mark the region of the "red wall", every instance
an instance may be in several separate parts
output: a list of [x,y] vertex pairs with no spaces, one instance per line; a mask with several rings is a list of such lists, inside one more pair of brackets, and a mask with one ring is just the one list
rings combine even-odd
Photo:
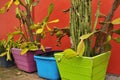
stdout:
[[[14,27],[17,26],[18,21],[17,20],[15,17],[15,11],[14,7],[16,6],[12,6],[11,9],[12,10],[8,10],[10,11],[4,14],[0,14],[0,41],[2,38],[6,38],[7,34],[11,32],[12,31],[14,31]],[[6,2],[10,0],[0,0],[0,8],[2,8],[2,7],[5,3]]]
[[[35,7],[35,11],[34,14],[35,14],[34,16],[36,23],[41,21],[41,19],[42,21],[45,15],[46,17],[47,13],[49,4],[52,3],[54,4],[54,9],[52,15],[50,16],[50,20],[58,19],[61,20],[57,23],[50,25],[49,26],[50,28],[55,27],[55,26],[60,28],[64,27],[69,26],[69,13],[63,13],[63,10],[68,9],[70,7],[70,3],[69,0],[40,0],[40,2],[39,6]],[[53,48],[55,50],[63,50],[69,47],[70,47],[70,42],[68,37],[66,37],[62,39],[62,43],[60,47],[56,46],[57,42],[56,41],[55,35],[54,37],[48,36],[48,38],[47,36],[45,40],[44,38],[43,44],[46,46],[49,46]]]
[[[48,7],[51,2],[53,3],[55,7],[53,12],[50,18],[50,20],[57,19],[61,20],[60,21],[59,23],[54,23],[56,24],[48,25],[52,28],[54,26],[62,28],[62,27],[69,26],[69,13],[66,13],[66,14],[62,12],[64,10],[69,8],[70,6],[70,0],[40,0],[40,2],[39,6],[35,7],[34,16],[34,20],[35,18],[36,23],[41,21],[44,17],[45,16],[47,15],[47,11]],[[5,13],[4,15],[0,15],[0,28],[1,26],[0,33],[0,39],[3,38],[5,38],[6,34],[9,34],[7,33],[14,30],[13,28],[16,24],[17,26],[17,20],[14,18],[15,14],[14,8],[12,5],[12,10],[9,11],[9,13]],[[113,46],[112,48],[112,52],[109,65],[108,70],[109,74],[110,73],[120,74],[120,57],[119,59],[120,55],[119,52],[120,44],[116,44],[116,43],[112,41]],[[70,47],[70,41],[68,37],[66,37],[62,39],[62,43],[60,47],[57,47],[56,45],[57,41],[56,43],[56,38],[54,37],[52,37],[48,35],[48,37],[43,41],[42,42],[45,46],[49,46],[53,48],[55,50],[59,50],[59,49],[63,50],[69,47]],[[101,12],[105,14],[108,14],[108,10],[109,11],[114,0],[101,0]],[[94,14],[96,10],[97,4],[97,0],[93,0],[93,17],[94,15]],[[116,12],[114,18],[120,17],[120,6],[119,8]],[[2,5],[7,1],[9,0],[1,0],[0,3],[0,9]],[[119,25],[117,26],[116,27],[117,29],[120,25]]]

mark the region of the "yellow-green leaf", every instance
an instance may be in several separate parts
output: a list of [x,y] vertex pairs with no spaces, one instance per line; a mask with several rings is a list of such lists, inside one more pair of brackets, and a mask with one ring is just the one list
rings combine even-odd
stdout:
[[44,28],[42,27],[43,28],[39,28],[36,32],[36,34],[41,34],[43,32]]
[[25,55],[23,54],[27,53],[28,49],[29,50],[28,48],[24,48],[23,50],[22,48],[21,55]]
[[59,19],[54,19],[56,20],[53,20],[47,23],[55,23],[59,22]]
[[13,0],[10,0],[6,5],[6,6],[8,10],[11,6],[13,2]]
[[14,32],[10,34],[13,35],[24,34],[20,31],[14,31]]
[[63,52],[65,57],[67,58],[71,58],[77,56],[77,54],[74,50],[70,49],[65,49],[67,50],[63,50],[65,51]]
[[20,4],[19,0],[15,0],[14,3],[15,5],[19,5]]
[[115,42],[120,43],[120,37],[116,38],[113,38],[113,39]]
[[85,49],[85,45],[83,39],[79,42],[79,43],[77,47],[77,56],[78,54],[81,58],[83,56]]
[[5,13],[6,10],[5,7],[2,7],[0,10],[1,15],[2,14]]
[[8,40],[9,42],[12,38],[13,40],[13,35],[9,34],[8,36]]
[[32,7],[33,6],[39,5],[38,4],[40,0],[36,0],[38,1],[32,3]]
[[45,52],[45,49],[43,45],[41,45],[41,49]]
[[46,23],[46,29],[47,27],[48,31],[52,31],[48,26]]
[[31,30],[36,29],[39,27],[39,23],[35,24],[34,24],[30,26],[30,29],[33,29]]
[[25,43],[22,43],[20,47],[23,49],[27,47],[28,46],[27,42],[23,42]]
[[111,38],[111,36],[110,34],[107,38],[107,42],[110,42]]
[[118,30],[113,30],[113,33],[115,33],[119,35],[120,35],[120,29],[116,29]]
[[34,1],[32,0],[25,0],[26,4],[32,5],[30,4]]
[[94,32],[86,34],[81,36],[80,39],[87,39],[88,38],[95,33],[97,32],[95,30]]
[[12,60],[11,57],[10,51],[9,50],[5,53],[7,53],[7,61],[10,60]]
[[8,54],[5,52],[4,52],[0,54],[0,57],[2,57]]
[[111,50],[111,48],[112,48],[110,43],[107,43],[103,45],[105,53],[106,52]]
[[35,46],[31,46],[30,45],[29,50],[34,51],[38,50],[38,47],[34,45]]
[[16,8],[16,18],[20,19],[21,17],[21,16],[20,12],[18,8]]
[[112,24],[116,25],[114,24],[120,24],[120,18],[118,18],[114,20],[113,19]]
[[48,16],[50,16],[53,10],[54,6],[52,3],[49,5],[48,14]]
[[3,6],[0,10],[0,13],[3,13],[10,8],[13,2],[13,0],[11,0],[5,4],[4,7]]

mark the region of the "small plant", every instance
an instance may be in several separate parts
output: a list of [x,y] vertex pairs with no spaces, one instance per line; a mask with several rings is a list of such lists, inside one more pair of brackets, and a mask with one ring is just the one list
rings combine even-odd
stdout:
[[17,27],[15,32],[11,33],[11,38],[15,36],[15,35],[19,35],[20,36],[18,40],[20,43],[18,44],[20,44],[19,48],[22,48],[22,50],[21,54],[25,54],[28,50],[35,51],[33,50],[38,50],[38,48],[42,48],[43,52],[45,50],[43,46],[40,42],[41,38],[45,38],[47,32],[51,31],[51,30],[48,26],[48,24],[55,23],[59,21],[60,20],[56,19],[52,21],[50,21],[48,22],[50,16],[54,7],[55,6],[51,3],[49,7],[47,16],[44,18],[42,22],[35,23],[34,21],[32,12],[33,8],[34,7],[38,4],[40,0],[35,0],[37,1],[31,0],[10,0],[10,1],[6,3],[4,7],[0,9],[0,13],[5,13],[6,11],[8,12],[11,6],[14,4],[16,5],[16,18],[18,18],[20,25],[19,23],[19,27]]
[[6,60],[9,61],[7,60],[12,60],[11,55],[11,48],[13,47],[17,47],[19,42],[16,41],[16,43],[12,40],[14,39],[9,36],[11,35],[8,35],[8,39],[6,40],[4,39],[0,41],[0,57],[2,57],[6,56]]

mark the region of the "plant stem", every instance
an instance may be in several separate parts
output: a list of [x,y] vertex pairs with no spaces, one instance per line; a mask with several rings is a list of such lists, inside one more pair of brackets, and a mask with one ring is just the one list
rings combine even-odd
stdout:
[[[107,36],[112,34],[110,33],[113,29],[113,25],[112,27],[111,24],[105,24],[101,27],[101,31],[103,32],[99,32],[97,38],[96,43],[95,41],[94,53],[97,54],[104,52],[104,50],[103,45],[106,40]],[[112,7],[105,20],[103,21],[106,22],[110,22],[112,19],[115,12],[120,5],[120,0],[114,0],[113,6]]]
[[25,8],[26,8],[27,15],[26,16],[26,23],[28,31],[30,37],[30,41],[33,42],[34,42],[34,36],[32,30],[31,31],[30,27],[33,23],[31,22],[33,21],[31,16],[30,7],[28,4]]

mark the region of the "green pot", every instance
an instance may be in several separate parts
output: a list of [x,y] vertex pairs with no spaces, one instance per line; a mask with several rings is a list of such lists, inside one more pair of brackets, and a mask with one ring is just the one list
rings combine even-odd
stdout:
[[77,57],[69,58],[69,59],[64,57],[63,53],[62,52],[60,53],[55,54],[55,58],[57,63],[60,74],[62,80],[104,80],[105,76],[108,63],[110,55],[110,50],[109,52],[103,53],[99,55],[92,57]]

